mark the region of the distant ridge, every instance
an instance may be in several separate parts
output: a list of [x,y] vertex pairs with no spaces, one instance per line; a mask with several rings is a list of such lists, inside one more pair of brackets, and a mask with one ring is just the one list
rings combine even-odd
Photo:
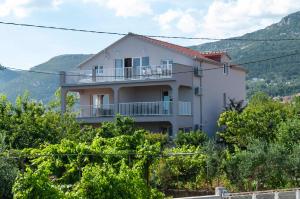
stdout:
[[[300,92],[300,54],[296,56],[293,56],[271,61],[245,65],[249,72],[247,76],[247,84],[248,96],[257,91],[263,91],[273,96],[282,96],[289,95]],[[288,54],[295,52],[300,52],[300,41],[298,40],[289,41],[263,42],[222,40],[223,41],[212,42],[199,45],[191,46],[191,48],[201,51],[227,51],[232,58],[233,62],[240,63]],[[234,37],[241,39],[265,39],[296,38],[300,38],[300,11],[291,14],[285,17],[280,21],[265,28],[251,33],[248,33],[240,37]]]

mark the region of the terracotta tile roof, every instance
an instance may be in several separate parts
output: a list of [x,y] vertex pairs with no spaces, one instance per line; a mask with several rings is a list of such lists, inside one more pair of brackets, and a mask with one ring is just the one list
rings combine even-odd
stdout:
[[185,55],[192,57],[200,58],[208,60],[206,59],[208,59],[212,61],[217,61],[215,60],[210,58],[211,55],[218,56],[220,56],[224,54],[225,52],[224,53],[223,51],[221,55],[219,51],[217,55],[216,52],[209,53],[205,52],[201,52],[185,47],[159,40],[136,34],[130,33],[131,34],[135,36],[137,36],[154,44],[162,46],[167,48],[172,49]]

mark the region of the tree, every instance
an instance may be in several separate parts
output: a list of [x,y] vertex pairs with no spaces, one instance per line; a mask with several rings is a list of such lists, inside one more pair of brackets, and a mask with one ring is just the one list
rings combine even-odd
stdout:
[[[153,184],[164,190],[171,189],[187,189],[191,190],[196,189],[201,186],[205,185],[206,181],[206,156],[200,148],[201,147],[197,147],[189,145],[185,145],[176,148],[166,149],[163,153],[167,155],[161,158],[156,160],[153,166],[155,172],[152,176]],[[172,155],[168,156],[167,154],[179,154],[182,153],[192,153],[189,155]]]
[[6,157],[2,154],[4,153],[6,149],[5,140],[5,136],[4,134],[0,132],[0,180],[0,198],[11,198],[13,197],[12,192],[12,187],[14,183],[16,176],[17,178],[18,170],[16,164],[13,160]]
[[247,107],[240,113],[236,111],[226,111],[221,114],[218,123],[220,130],[218,134],[227,144],[232,145],[236,145],[240,147],[246,147],[249,142],[253,139],[259,139],[267,142],[271,142],[276,140],[277,129],[279,124],[286,121],[289,118],[295,116],[290,106],[281,103],[273,100],[269,97],[258,92],[250,101]]
[[[153,160],[149,161],[148,157],[156,156],[160,153],[161,147],[160,142],[152,143],[146,139],[147,131],[136,128],[132,119],[117,116],[115,122],[108,122],[103,124],[102,127],[95,131],[95,137],[89,142],[80,142],[73,140],[63,139],[57,144],[50,144],[42,145],[38,148],[28,148],[21,151],[22,156],[27,156],[27,164],[28,170],[17,179],[14,193],[27,198],[27,195],[20,195],[24,191],[28,192],[30,196],[34,196],[40,185],[49,187],[49,192],[53,192],[53,195],[62,193],[71,195],[69,197],[90,198],[103,196],[120,196],[120,194],[124,194],[130,198],[140,198],[141,195],[150,196],[161,196],[160,192],[153,190],[147,188],[146,180],[144,177],[147,172],[148,166]],[[27,190],[30,182],[34,185],[32,190]],[[114,184],[113,189],[110,184]],[[85,193],[87,189],[90,193]],[[135,192],[136,197],[132,196]],[[120,192],[121,189],[124,193]]]
[[[83,173],[82,177],[80,181],[76,186],[74,193],[72,195],[76,198],[97,198],[101,199],[112,198],[126,198],[130,199],[139,198],[152,198],[151,193],[146,184],[144,180],[139,176],[141,176],[140,169],[130,168],[123,162],[119,170],[117,170],[108,164],[103,165],[87,166],[83,169]],[[160,195],[160,198],[163,198],[163,195]]]
[[19,199],[45,198],[53,199],[60,198],[64,198],[64,194],[63,193],[59,188],[59,187],[52,183],[49,177],[49,171],[45,170],[41,170],[33,171],[29,168],[27,168],[25,173],[18,176],[15,183],[13,187],[14,198]]

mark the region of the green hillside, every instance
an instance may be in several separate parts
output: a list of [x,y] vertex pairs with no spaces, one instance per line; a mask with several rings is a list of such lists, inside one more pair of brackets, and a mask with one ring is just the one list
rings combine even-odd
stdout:
[[[297,52],[299,53],[296,55],[268,61],[244,65],[248,70],[249,72],[247,76],[247,86],[248,96],[252,94],[256,91],[264,91],[273,96],[281,95],[289,95],[295,93],[300,92],[300,40],[284,41],[241,41],[224,40],[220,41],[193,46],[191,48],[202,51],[213,51],[226,50],[230,55],[235,63],[241,63],[273,57],[290,54]],[[245,39],[265,39],[300,38],[300,12],[296,12],[285,17],[279,22],[265,28],[236,38]]]
[[[25,72],[17,72],[9,70],[0,71],[0,93],[6,94],[10,100],[14,101],[17,96],[22,94],[26,91],[29,91],[31,97],[38,100],[42,100],[44,102],[48,102],[52,97],[55,91],[59,85],[59,76],[53,75],[35,73]],[[30,70],[41,71],[53,71],[55,72],[67,70],[73,70],[81,62],[92,55],[73,54],[75,55],[62,55],[55,57],[44,63],[34,67]]]

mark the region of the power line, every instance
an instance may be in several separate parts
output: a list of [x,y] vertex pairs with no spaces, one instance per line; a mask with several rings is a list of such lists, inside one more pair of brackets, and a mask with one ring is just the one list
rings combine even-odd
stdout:
[[252,61],[240,63],[235,64],[237,65],[246,65],[255,63],[268,61],[281,58],[287,57],[295,55],[299,55],[300,53],[299,51],[298,53],[297,49],[295,53],[294,53],[283,55],[278,56],[274,57],[272,57],[264,59]]
[[[228,41],[257,41],[262,42],[273,41],[271,42],[278,41],[300,41],[300,38],[272,38],[268,39],[264,38],[263,39],[253,38],[239,38],[235,37],[229,38],[220,38],[200,37],[194,37],[176,36],[158,35],[138,34],[137,35],[149,37],[154,38],[176,39],[193,40],[202,40],[217,41],[221,40]],[[19,26],[46,29],[61,30],[66,31],[81,32],[86,33],[103,34],[112,35],[123,36],[127,35],[127,33],[113,32],[105,31],[101,31],[82,29],[70,28],[53,26],[39,25],[32,24],[20,23],[8,22],[0,21],[0,24],[7,25]]]

